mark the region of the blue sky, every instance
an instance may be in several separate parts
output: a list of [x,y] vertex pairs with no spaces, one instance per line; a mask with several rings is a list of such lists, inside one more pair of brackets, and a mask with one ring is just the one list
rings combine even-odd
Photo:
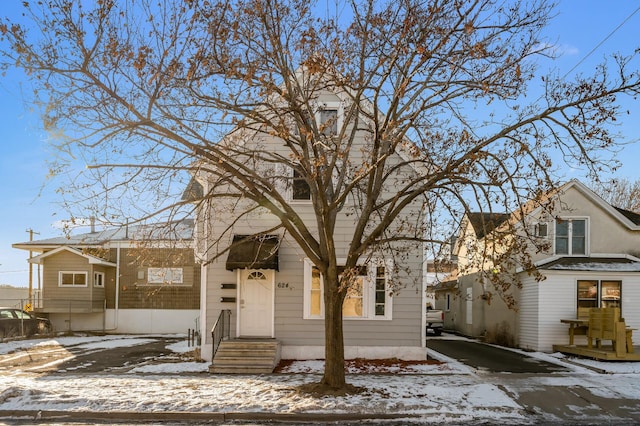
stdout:
[[[0,126],[2,137],[0,144],[0,197],[0,283],[26,287],[28,283],[28,252],[11,248],[11,244],[29,240],[28,228],[38,232],[33,238],[38,239],[61,236],[63,232],[53,225],[67,217],[59,205],[60,200],[55,193],[56,184],[47,180],[47,160],[52,154],[38,116],[23,100],[23,93],[29,94],[28,84],[18,72],[12,72],[0,78]],[[562,55],[554,61],[547,61],[541,66],[556,68],[562,76],[577,65],[573,72],[590,74],[593,66],[609,53],[618,52],[629,54],[640,45],[640,0],[605,2],[601,0],[559,0],[557,15],[545,32],[550,41],[555,41]],[[634,180],[640,179],[640,143],[635,142],[626,147],[620,156],[624,164],[618,175]],[[640,139],[639,119],[640,105],[637,101],[625,100],[626,105],[631,111],[627,121],[623,122],[620,129],[626,139],[636,141]],[[17,18],[21,12],[22,0],[3,0],[0,9],[0,17]],[[567,168],[567,179],[581,175],[580,171]],[[623,27],[615,29],[628,19]]]

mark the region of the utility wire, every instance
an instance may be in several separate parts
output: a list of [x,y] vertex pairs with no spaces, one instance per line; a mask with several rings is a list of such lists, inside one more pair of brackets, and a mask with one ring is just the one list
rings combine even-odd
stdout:
[[615,33],[640,10],[640,7],[638,7],[611,32],[599,43],[566,73],[563,78],[565,78],[572,72],[590,56]]

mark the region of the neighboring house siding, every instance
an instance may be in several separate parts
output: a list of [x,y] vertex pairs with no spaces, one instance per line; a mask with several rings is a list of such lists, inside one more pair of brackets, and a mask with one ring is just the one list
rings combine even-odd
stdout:
[[[87,301],[99,299],[99,295],[94,296],[92,284],[92,274],[93,268],[88,262],[86,258],[66,251],[62,251],[44,259],[43,266],[43,282],[42,286],[43,290],[42,294],[44,306],[48,310],[54,310],[67,308],[76,301]],[[87,275],[87,285],[83,287],[59,287],[59,275],[60,271],[77,272],[85,272]]]
[[[609,212],[605,210],[575,187],[571,187],[561,195],[555,206],[556,211],[555,215],[560,218],[582,217],[588,219],[588,253],[595,254],[606,254],[621,253],[640,256],[640,243],[639,245],[640,232],[630,230],[619,220],[621,216],[615,217]],[[534,262],[544,259],[554,255],[555,218],[538,216],[528,218],[529,223],[535,223],[540,220],[548,223],[549,240],[552,248],[548,251],[536,254],[532,253]]]
[[[121,249],[121,254],[119,304],[119,309],[198,309],[200,297],[200,267],[195,262],[193,250],[189,249],[145,249],[141,251],[134,249]],[[148,267],[167,267],[182,268],[183,280],[182,284],[148,284]],[[108,292],[107,307],[111,308],[115,307],[115,273],[106,277],[111,284]],[[114,263],[117,256],[116,250],[111,250],[110,257]],[[171,262],[172,257],[179,260],[175,262]]]
[[636,342],[640,341],[639,333],[640,327],[640,310],[638,307],[640,303],[640,276],[637,274],[633,275],[629,274],[623,278],[622,289],[622,314],[628,327],[635,329],[633,337]]
[[[541,281],[539,284],[540,315],[538,321],[540,332],[538,342],[538,346],[531,349],[542,351],[551,351],[553,344],[568,342],[567,325],[560,323],[560,319],[565,318],[576,318],[576,280],[574,276],[566,274],[553,275],[549,274],[546,280]],[[580,341],[576,339],[576,344]]]
[[[487,281],[484,287],[479,272],[469,275],[463,276],[458,279],[459,285],[459,294],[453,293],[451,297],[451,313],[445,316],[451,321],[446,321],[445,327],[452,328],[465,335],[474,337],[485,336],[493,337],[512,336],[516,341],[519,334],[517,307],[509,307],[493,288],[492,283]],[[509,292],[517,292],[517,288],[511,288]]]
[[[551,351],[554,344],[568,344],[568,325],[560,323],[560,319],[575,318],[577,305],[576,299],[577,285],[577,280],[622,280],[622,314],[628,327],[636,328],[640,325],[640,314],[634,301],[640,300],[640,277],[632,274],[590,273],[552,272],[546,271],[547,279],[537,284],[532,278],[526,278],[523,287],[521,300],[523,305],[520,315],[520,344],[521,348],[543,351]],[[586,344],[585,336],[576,336],[575,344]]]
[[540,328],[538,322],[540,314],[540,295],[539,297],[540,288],[539,283],[531,276],[522,277],[522,289],[520,293],[520,307],[519,311],[520,315],[519,330],[519,347],[526,349],[534,349],[538,347]]

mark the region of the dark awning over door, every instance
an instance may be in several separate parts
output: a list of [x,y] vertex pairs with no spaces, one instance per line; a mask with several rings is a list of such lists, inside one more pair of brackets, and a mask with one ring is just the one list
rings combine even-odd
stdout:
[[279,239],[277,235],[248,236],[246,235],[235,235],[227,258],[226,267],[227,270],[243,269],[267,269],[278,270],[278,257]]

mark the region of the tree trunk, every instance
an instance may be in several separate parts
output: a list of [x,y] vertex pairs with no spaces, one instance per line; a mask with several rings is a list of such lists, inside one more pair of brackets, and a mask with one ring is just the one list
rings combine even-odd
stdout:
[[338,291],[338,282],[331,283],[329,278],[325,283],[325,362],[324,375],[320,383],[334,389],[342,389],[346,387],[344,356],[343,322],[342,319],[342,298]]

